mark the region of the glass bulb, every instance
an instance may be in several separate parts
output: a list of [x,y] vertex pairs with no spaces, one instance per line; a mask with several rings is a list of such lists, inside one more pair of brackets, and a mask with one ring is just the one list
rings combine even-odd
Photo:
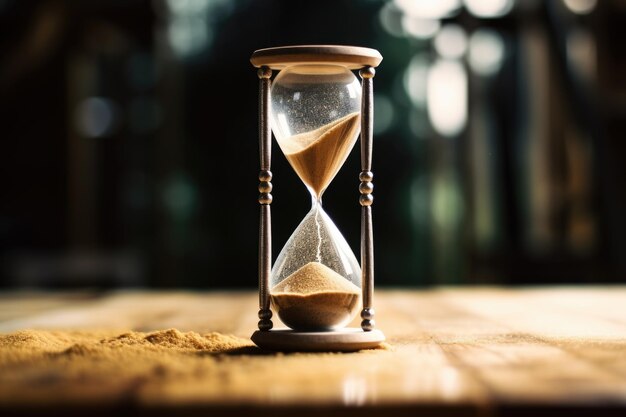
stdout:
[[282,70],[272,84],[271,95],[271,116],[272,128],[281,149],[297,173],[316,199],[320,199],[322,194],[339,170],[353,147],[360,130],[361,87],[355,75],[345,67],[334,65],[295,65]]

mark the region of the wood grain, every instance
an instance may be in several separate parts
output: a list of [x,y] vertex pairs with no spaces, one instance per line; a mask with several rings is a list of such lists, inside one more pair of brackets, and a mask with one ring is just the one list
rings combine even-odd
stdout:
[[[565,288],[533,288],[512,290],[499,288],[377,291],[376,303],[378,328],[384,331],[391,348],[350,354],[261,354],[252,347],[238,354],[181,356],[180,377],[180,382],[167,384],[147,378],[133,391],[91,393],[104,405],[98,410],[104,414],[114,409],[140,414],[184,412],[191,415],[230,415],[234,412],[258,412],[276,415],[314,414],[367,415],[552,415],[564,412],[574,415],[626,415],[626,287]],[[0,297],[0,332],[7,333],[22,329],[61,329],[79,331],[149,331],[175,328],[181,331],[219,332],[248,338],[256,328],[256,292],[217,292],[211,293],[171,292],[167,293],[121,292],[104,295],[3,293]],[[35,414],[52,405],[42,401],[0,403],[0,411]],[[90,407],[66,392],[65,400],[54,402],[54,407],[69,415],[83,413]],[[45,372],[24,364],[23,368],[0,369],[0,390],[12,374]],[[60,378],[55,389],[62,393],[73,389]],[[206,369],[206,374],[197,374],[198,369]],[[88,373],[82,383],[89,384]],[[358,327],[358,318],[350,325]]]

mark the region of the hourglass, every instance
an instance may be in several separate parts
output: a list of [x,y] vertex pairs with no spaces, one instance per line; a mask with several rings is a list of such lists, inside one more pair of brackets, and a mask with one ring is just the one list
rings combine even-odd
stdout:
[[[375,69],[383,58],[378,51],[366,48],[341,46],[292,46],[256,50],[250,60],[257,69],[260,82],[260,149],[259,200],[261,211],[259,251],[259,329],[251,338],[259,347],[275,350],[332,350],[347,351],[375,347],[384,341],[384,334],[374,328],[373,289],[373,243],[371,207],[373,200],[373,175],[371,171],[373,114],[372,87]],[[270,205],[272,201],[272,174],[270,170],[272,130],[282,152],[311,195],[312,207],[295,230],[271,267],[271,232]],[[322,196],[344,163],[361,132],[360,204],[361,208],[361,266],[345,239],[322,206]],[[289,329],[273,329],[272,309]],[[360,328],[345,328],[360,311],[362,320]],[[362,86],[352,71],[357,69],[362,79]],[[273,69],[280,72],[271,82]]]

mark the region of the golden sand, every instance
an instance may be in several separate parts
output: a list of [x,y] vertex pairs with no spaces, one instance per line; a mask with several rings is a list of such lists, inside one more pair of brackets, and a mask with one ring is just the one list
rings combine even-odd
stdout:
[[317,372],[308,372],[312,360],[325,364],[335,372],[346,372],[354,368],[360,359],[331,353],[271,354],[262,352],[249,339],[218,333],[201,334],[170,329],[150,333],[99,331],[59,331],[25,330],[9,334],[0,334],[0,407],[23,406],[51,406],[67,404],[109,407],[113,404],[126,404],[131,398],[138,404],[148,405],[210,402],[215,405],[227,399],[237,405],[242,395],[249,398],[279,380],[290,380],[294,385],[318,386],[321,375]]
[[315,192],[317,196],[321,196],[345,161],[353,147],[360,127],[360,120],[359,113],[355,112],[312,131],[292,136],[286,140],[281,141],[281,148],[286,157],[303,182]]
[[299,269],[282,281],[271,290],[271,299],[275,309],[283,323],[295,330],[324,330],[345,325],[352,319],[360,306],[361,289],[330,268],[318,262],[310,262]]

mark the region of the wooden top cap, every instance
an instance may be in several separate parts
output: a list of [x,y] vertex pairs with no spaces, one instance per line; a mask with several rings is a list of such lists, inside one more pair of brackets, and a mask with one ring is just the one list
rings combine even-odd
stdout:
[[359,69],[366,66],[377,67],[383,59],[381,54],[377,50],[363,47],[331,45],[301,45],[297,46],[290,46],[269,48],[256,50],[252,55],[250,60],[253,66],[257,67],[266,66],[272,69],[280,70],[290,65],[301,64],[330,64],[341,65],[351,70]]

